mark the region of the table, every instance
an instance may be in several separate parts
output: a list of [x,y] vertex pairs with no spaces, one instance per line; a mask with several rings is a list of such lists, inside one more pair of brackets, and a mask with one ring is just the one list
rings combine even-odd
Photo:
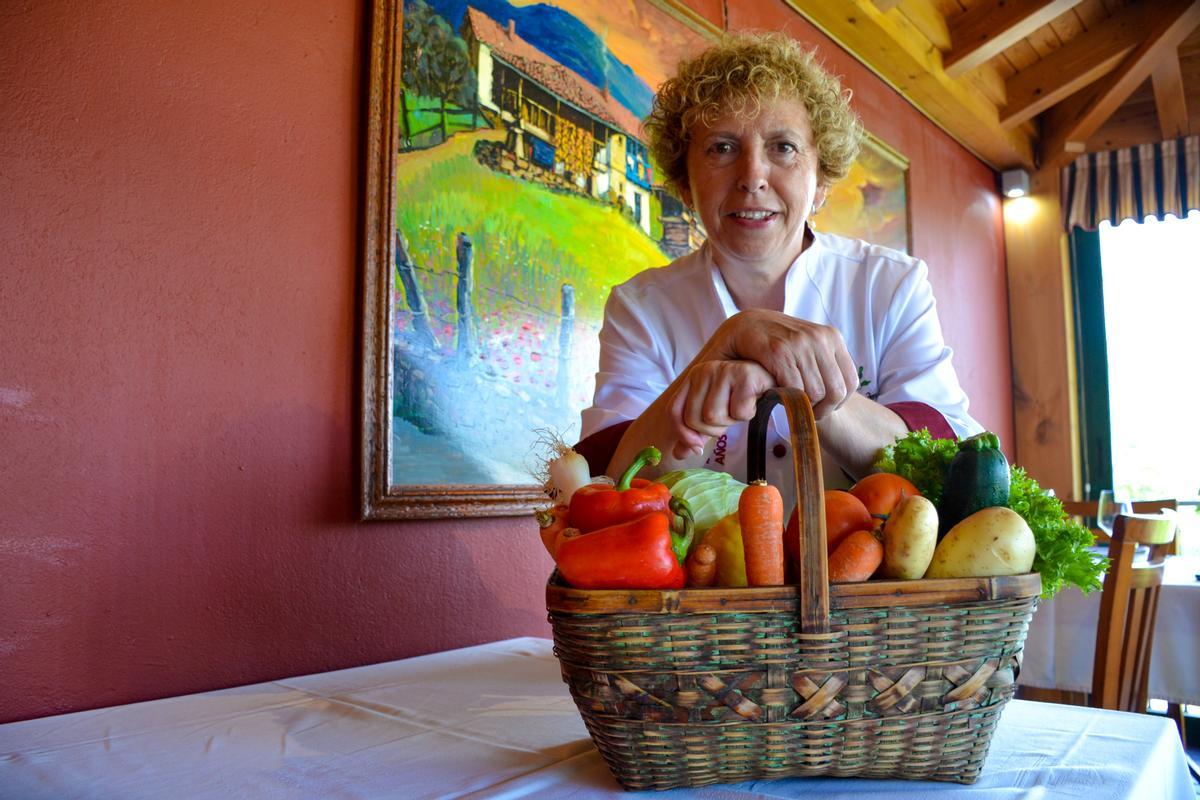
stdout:
[[[1085,596],[1076,589],[1071,588],[1040,604],[1032,619],[1025,645],[1019,685],[1038,688],[1090,692],[1100,595],[1099,590]],[[1164,582],[1160,591],[1149,677],[1149,697],[1171,702],[1200,705],[1200,582],[1195,578],[1200,571],[1200,556],[1170,556],[1165,559]]]
[[620,789],[592,744],[563,682],[549,640],[521,638],[399,661],[212,692],[0,725],[0,796],[26,800],[74,798],[409,798],[715,798],[784,797],[860,798],[887,794],[888,798],[964,797],[1194,798],[1182,750],[1171,723],[1158,717],[1012,700],[1005,709],[980,780],[974,785],[853,779],[792,779],[660,792],[627,793]]

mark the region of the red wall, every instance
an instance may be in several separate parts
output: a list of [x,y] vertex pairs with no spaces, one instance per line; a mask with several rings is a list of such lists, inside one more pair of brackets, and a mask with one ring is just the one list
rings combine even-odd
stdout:
[[[0,722],[368,663],[511,636],[548,635],[541,589],[551,563],[525,520],[357,524],[357,253],[363,58],[366,22],[363,2],[240,2],[84,4],[44,0],[0,16],[0,451]],[[992,174],[850,59],[825,45],[829,66],[846,73],[870,128],[912,160],[915,247],[931,264],[946,330],[979,419],[1011,439],[1011,409],[1001,227]],[[768,26],[794,16],[781,5],[753,17],[731,2],[730,24]]]

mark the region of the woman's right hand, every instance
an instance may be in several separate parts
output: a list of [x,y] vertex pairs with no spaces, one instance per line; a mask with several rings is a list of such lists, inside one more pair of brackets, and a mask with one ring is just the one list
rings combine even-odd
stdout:
[[777,384],[770,374],[760,363],[748,360],[713,359],[694,361],[672,386],[668,407],[674,442],[672,456],[679,460],[701,452],[708,439],[721,435],[728,428],[736,423],[752,419],[755,413],[758,397]]

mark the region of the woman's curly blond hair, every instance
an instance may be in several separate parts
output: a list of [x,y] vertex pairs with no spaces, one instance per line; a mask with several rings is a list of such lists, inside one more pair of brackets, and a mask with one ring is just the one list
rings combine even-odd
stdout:
[[861,124],[850,106],[850,91],[842,89],[840,81],[817,64],[814,54],[781,32],[727,34],[722,41],[693,58],[680,62],[676,75],[663,83],[655,97],[652,111],[644,125],[652,158],[663,172],[667,186],[677,193],[688,188],[686,157],[692,126],[699,122],[710,123],[726,112],[753,119],[767,103],[784,96],[802,101],[808,113],[818,157],[820,185],[830,185],[846,175],[859,150],[863,134]]

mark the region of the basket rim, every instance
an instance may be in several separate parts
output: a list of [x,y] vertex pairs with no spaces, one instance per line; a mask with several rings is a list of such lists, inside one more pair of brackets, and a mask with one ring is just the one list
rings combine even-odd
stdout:
[[[549,612],[666,614],[689,613],[756,613],[799,612],[802,588],[794,583],[782,586],[739,588],[724,587],[665,590],[577,589],[563,583],[555,570],[549,577],[546,587],[546,601]],[[829,585],[830,609],[946,605],[984,601],[1027,598],[1040,595],[1042,586],[1039,572],[1018,575],[970,578],[899,580],[877,580]]]

